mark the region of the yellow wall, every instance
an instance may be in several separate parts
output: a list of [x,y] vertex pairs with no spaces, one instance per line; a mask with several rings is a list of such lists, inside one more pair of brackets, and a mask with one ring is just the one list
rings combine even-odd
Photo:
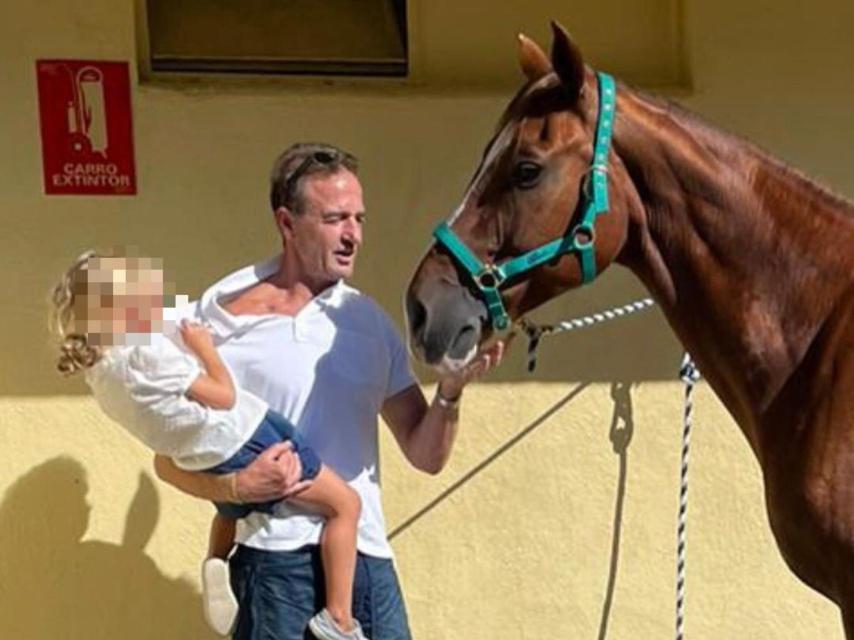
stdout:
[[[378,82],[347,84],[252,82],[134,85],[133,96],[139,195],[133,198],[45,197],[42,193],[34,60],[49,57],[135,59],[133,5],[102,0],[4,2],[0,28],[0,208],[5,222],[0,240],[0,267],[4,276],[0,371],[0,636],[18,640],[66,638],[208,638],[199,611],[197,569],[212,508],[154,481],[148,452],[100,416],[81,384],[55,378],[44,325],[44,292],[71,257],[89,245],[135,244],[168,260],[181,290],[193,295],[225,271],[271,253],[277,245],[265,203],[265,177],[275,153],[296,139],[330,139],[361,157],[370,217],[357,283],[400,319],[400,293],[435,221],[452,209],[508,95],[484,92],[464,94]],[[661,638],[671,634],[681,392],[675,377],[680,349],[657,311],[548,343],[535,377],[523,373],[521,343],[503,370],[467,392],[460,438],[449,468],[436,479],[411,472],[387,436],[383,443],[385,505],[415,634],[422,640],[532,638],[604,637],[603,610],[609,638]],[[705,2],[686,0],[687,40],[694,92],[682,100],[712,120],[749,137],[852,195],[850,101],[854,94],[851,2]],[[707,386],[698,391],[689,521],[687,634],[692,638],[842,638],[836,608],[797,581],[780,560],[767,526],[757,465],[737,430]],[[597,286],[561,301],[538,315],[553,320],[616,304],[643,294],[632,275],[613,270]]]

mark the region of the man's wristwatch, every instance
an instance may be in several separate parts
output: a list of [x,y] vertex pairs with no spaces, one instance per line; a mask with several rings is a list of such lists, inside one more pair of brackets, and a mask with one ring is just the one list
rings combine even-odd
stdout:
[[442,395],[438,386],[437,385],[436,394],[436,400],[441,407],[447,409],[454,409],[458,408],[461,399],[462,393],[461,391],[456,397],[452,398],[447,398]]

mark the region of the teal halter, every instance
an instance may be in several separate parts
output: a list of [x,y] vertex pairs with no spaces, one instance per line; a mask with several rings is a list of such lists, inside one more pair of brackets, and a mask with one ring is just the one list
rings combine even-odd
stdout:
[[505,281],[520,275],[567,253],[577,253],[581,268],[583,285],[591,282],[596,276],[595,247],[595,222],[598,215],[608,211],[608,159],[616,106],[616,93],[614,80],[609,74],[597,73],[600,101],[593,158],[589,171],[588,187],[585,191],[585,201],[581,220],[564,236],[499,265],[482,263],[444,221],[433,231],[433,236],[468,272],[484,298],[493,327],[500,331],[506,329],[511,322],[504,306],[500,290]]

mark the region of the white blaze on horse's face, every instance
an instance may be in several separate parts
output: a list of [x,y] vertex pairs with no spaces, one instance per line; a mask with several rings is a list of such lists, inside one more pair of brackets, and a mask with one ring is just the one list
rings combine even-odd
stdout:
[[[492,169],[505,154],[514,152],[520,123],[512,120],[507,122],[495,137],[489,146],[486,155],[480,164],[470,184],[459,205],[447,220],[447,224],[452,227],[471,200],[473,192],[477,192],[488,178]],[[551,76],[546,76],[533,83],[525,90],[525,95],[546,87],[552,80]]]
[[472,198],[473,194],[484,181],[484,177],[488,170],[492,168],[498,159],[504,154],[515,139],[516,125],[508,122],[494,139],[485,157],[478,168],[469,186],[460,203],[448,220],[448,225],[452,227],[454,223],[461,215]]

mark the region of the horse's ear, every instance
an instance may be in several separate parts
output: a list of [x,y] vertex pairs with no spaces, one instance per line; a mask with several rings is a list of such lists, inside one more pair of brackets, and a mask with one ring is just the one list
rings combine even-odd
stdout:
[[585,66],[580,50],[572,41],[568,33],[562,25],[556,21],[551,21],[553,33],[552,56],[552,66],[560,78],[570,98],[574,103],[580,96],[584,87],[585,71]]
[[535,81],[554,71],[548,58],[538,44],[520,32],[517,36],[519,44],[519,63],[524,73],[530,81]]

